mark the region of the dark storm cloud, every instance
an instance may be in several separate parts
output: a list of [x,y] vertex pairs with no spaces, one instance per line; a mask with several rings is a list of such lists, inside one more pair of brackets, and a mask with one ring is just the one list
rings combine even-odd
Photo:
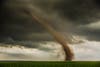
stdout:
[[[91,37],[91,35],[86,35],[89,33],[94,33],[93,36],[94,39],[98,38],[99,35],[96,35],[100,33],[95,31],[91,32],[92,29],[87,29],[89,30],[88,32],[83,30],[84,29],[78,29],[77,27],[84,24],[94,23],[98,21],[99,21],[100,15],[100,4],[99,6],[100,1],[98,0],[5,0],[5,1],[3,4],[2,2],[3,6],[1,9],[0,15],[1,13],[0,20],[0,38],[5,40],[5,38],[10,37],[16,40],[52,40],[52,37],[48,34],[44,36],[44,35],[46,32],[44,28],[40,25],[35,22],[38,22],[34,19],[33,19],[23,11],[25,9],[26,11],[29,7],[31,10],[33,5],[37,10],[35,11],[39,11],[44,13],[41,15],[46,15],[47,18],[51,20],[50,24],[58,31],[61,31],[71,33],[77,32],[78,34],[83,35],[83,31],[86,33],[84,35],[88,37]],[[39,33],[39,35],[30,35],[33,33]]]
[[93,40],[98,41],[100,41],[100,22],[96,22],[94,23],[88,24],[80,26],[79,26],[78,30],[80,31],[76,32],[79,36],[80,35],[87,37],[86,38],[93,41]]
[[32,33],[33,32],[39,32],[37,33],[42,32],[44,31],[42,27],[38,24],[37,25],[36,21],[29,17],[28,15],[21,11],[21,7],[22,9],[26,7],[24,5],[20,5],[25,3],[24,2],[24,1],[21,3],[20,4],[21,1],[20,0],[16,2],[17,1],[10,0],[6,0],[3,4],[1,15],[0,30],[1,28],[0,32],[1,40],[5,39],[7,37],[11,37],[11,38],[20,40],[26,38],[28,34]]
[[[98,21],[100,16],[98,15],[99,11],[99,9],[94,1],[96,0],[62,0],[62,2],[60,2],[59,1],[58,6],[57,5],[54,9],[59,11],[62,15],[72,21],[73,21],[73,23],[77,25],[78,23],[78,25],[81,24],[85,24],[90,23],[97,20],[98,18]],[[59,5],[62,4],[64,5]]]

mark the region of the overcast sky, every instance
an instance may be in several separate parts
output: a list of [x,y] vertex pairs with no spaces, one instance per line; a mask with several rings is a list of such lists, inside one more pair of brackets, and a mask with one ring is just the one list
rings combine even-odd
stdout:
[[100,35],[99,37],[100,31],[100,4],[99,6],[100,2],[99,0],[1,0],[3,1],[0,8],[0,24],[0,41],[2,41],[10,37],[15,40],[36,40],[34,41],[41,40],[53,40],[52,36],[50,36],[42,26],[36,23],[37,21],[34,19],[33,19],[23,11],[26,10],[30,10],[30,11],[34,10],[45,19],[48,19],[49,23],[55,30],[63,33],[68,35],[72,34],[74,35],[78,35],[82,36],[87,37],[87,39],[96,41],[100,41]]

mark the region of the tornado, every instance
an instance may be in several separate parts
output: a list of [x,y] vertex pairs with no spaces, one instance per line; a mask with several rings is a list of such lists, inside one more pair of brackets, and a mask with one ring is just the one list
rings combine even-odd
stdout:
[[72,61],[74,57],[74,53],[73,52],[68,45],[67,41],[66,40],[62,34],[53,29],[51,25],[47,22],[50,22],[48,20],[44,18],[39,15],[37,15],[37,14],[33,12],[25,11],[27,14],[31,15],[32,19],[36,20],[38,24],[39,24],[47,30],[53,37],[58,43],[60,43],[64,51],[66,56],[65,57],[65,61]]

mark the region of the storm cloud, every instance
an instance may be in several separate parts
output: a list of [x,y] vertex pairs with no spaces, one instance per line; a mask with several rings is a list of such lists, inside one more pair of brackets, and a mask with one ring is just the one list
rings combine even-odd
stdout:
[[[0,7],[1,7],[0,14],[0,41],[2,41],[10,37],[15,40],[31,40],[35,41],[42,40],[53,40],[52,36],[48,34],[48,33],[40,24],[36,23],[37,21],[25,13],[24,10],[33,10],[33,7],[36,11],[36,12],[40,13],[41,16],[45,18],[43,19],[48,19],[50,25],[56,30],[62,33],[66,33],[67,35],[67,36],[71,34],[76,35],[76,34],[82,36],[80,35],[87,37],[87,39],[91,40],[100,40],[99,37],[100,31],[100,27],[99,29],[100,24],[96,23],[100,21],[100,2],[99,0],[2,0]],[[98,26],[95,25],[97,24]],[[99,28],[96,28],[97,27]]]

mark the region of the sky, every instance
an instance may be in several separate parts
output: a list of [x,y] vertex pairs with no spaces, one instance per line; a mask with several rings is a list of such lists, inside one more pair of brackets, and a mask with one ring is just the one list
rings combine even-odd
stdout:
[[[20,43],[16,41],[18,41],[25,42],[24,45],[25,46],[27,46],[27,44],[25,41],[30,41],[34,42],[38,41],[55,41],[55,40],[52,35],[49,34],[46,29],[39,24],[38,21],[33,18],[28,14],[27,15],[27,11],[32,12],[37,15],[41,16],[43,19],[48,20],[49,25],[56,31],[61,33],[66,39],[69,43],[72,43],[74,41],[70,41],[73,39],[73,36],[77,36],[85,38],[86,42],[88,40],[90,45],[93,42],[98,42],[97,45],[100,41],[100,36],[99,38],[100,30],[100,1],[98,0],[0,0],[1,1],[0,4],[0,43],[6,43],[4,42],[14,45],[13,42],[17,44],[19,44]],[[35,47],[39,47],[37,46],[32,46]],[[22,43],[19,45],[23,45]],[[76,39],[79,40],[80,38]],[[30,46],[30,45],[28,46],[29,48]],[[32,44],[31,42],[30,44]],[[86,44],[85,42],[84,44]]]
[[[7,61],[11,60],[9,61],[17,61],[15,60],[20,61],[64,61],[65,59],[65,54],[60,44],[56,42],[50,41],[44,41],[40,42],[34,42],[30,44],[27,44],[31,46],[31,48],[24,46],[22,46],[20,42],[19,44],[17,43],[16,45],[16,42],[14,46],[14,43],[12,47],[12,44],[6,44],[0,43],[0,60],[5,61],[5,60]],[[100,45],[100,42],[94,41],[89,41],[83,38],[79,38],[84,41],[83,43],[69,44],[70,48],[73,49],[74,55],[74,59],[71,61],[100,61],[100,47],[99,49]],[[7,45],[9,46],[4,46]],[[33,47],[34,46],[36,47]]]

